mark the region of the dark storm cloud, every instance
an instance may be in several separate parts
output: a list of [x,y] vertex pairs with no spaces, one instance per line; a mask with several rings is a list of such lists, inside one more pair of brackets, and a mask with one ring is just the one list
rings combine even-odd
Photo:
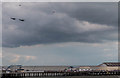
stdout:
[[[108,40],[111,41],[118,39],[116,38],[117,30],[117,3],[22,3],[22,5],[21,7],[17,6],[20,4],[16,3],[4,3],[3,6],[3,46],[6,47],[16,47],[29,45],[42,44],[56,43],[65,42],[81,42],[94,43],[108,41]],[[25,19],[24,23],[18,20],[20,18]],[[18,19],[14,20],[11,20],[10,17],[15,17]],[[54,11],[55,13],[52,12]]]
[[[66,3],[63,3],[61,7],[60,5],[60,8],[56,7],[55,9],[64,10],[64,12],[65,12],[72,17],[79,20],[89,21],[89,22],[101,24],[113,25],[117,26],[118,22],[117,24],[118,13],[117,8],[118,10],[118,4],[116,3],[103,3],[105,2],[99,3],[101,2],[97,3],[83,3],[85,2],[81,3],[77,2],[78,3],[69,3],[67,6]],[[55,6],[54,4],[54,7],[58,5],[57,3]]]

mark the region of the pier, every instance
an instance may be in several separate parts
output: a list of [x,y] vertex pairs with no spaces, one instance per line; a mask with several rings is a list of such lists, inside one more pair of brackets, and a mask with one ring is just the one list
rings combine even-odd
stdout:
[[2,67],[2,78],[19,78],[34,77],[59,77],[74,76],[112,76],[116,75],[115,76],[119,75],[120,77],[120,71],[119,66],[120,68],[120,63],[113,63],[109,62],[111,63],[103,63],[97,66],[79,66],[75,67],[71,66],[27,66],[15,65],[11,65],[7,67]]
[[52,72],[46,71],[48,72],[24,72],[10,73],[4,73],[2,74],[2,78],[10,78],[10,77],[14,78],[18,78],[31,77],[57,77],[61,76],[59,77],[64,76],[105,76],[110,75],[108,76],[113,75],[120,75],[120,71],[89,71],[75,72],[56,72],[58,71],[54,72],[56,71]]

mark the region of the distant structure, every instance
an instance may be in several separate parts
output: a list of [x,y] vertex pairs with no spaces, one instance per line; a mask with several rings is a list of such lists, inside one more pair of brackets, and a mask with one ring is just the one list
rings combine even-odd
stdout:
[[115,63],[111,62],[106,62],[99,65],[95,66],[26,66],[16,65],[12,65],[7,67],[3,67],[2,70],[2,77],[0,78],[19,78],[24,77],[22,78],[27,77],[51,77],[55,76],[54,77],[58,76],[62,77],[60,76],[108,76],[108,75],[110,76],[115,75],[113,76],[117,75],[116,76],[120,75],[120,69],[119,71],[120,63],[118,62]]
[[106,62],[104,63],[103,63],[97,66],[78,66],[80,67],[76,69],[79,71],[111,71],[120,70],[119,67],[120,67],[120,63],[118,62]]
[[3,66],[2,68],[3,72],[17,72],[19,69],[19,73],[21,70],[22,72],[31,71],[58,71],[73,72],[88,71],[113,71],[120,70],[119,68],[120,66],[120,62],[106,62],[99,65],[95,66],[29,66],[15,65],[11,65],[7,67]]
[[116,66],[120,66],[120,62],[115,62],[117,63],[113,62],[106,62],[100,65],[101,66],[113,66],[111,67]]

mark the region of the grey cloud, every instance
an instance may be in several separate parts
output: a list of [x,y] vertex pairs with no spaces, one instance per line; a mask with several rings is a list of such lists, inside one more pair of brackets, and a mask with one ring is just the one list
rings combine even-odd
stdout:
[[[117,34],[117,14],[116,16],[117,7],[116,9],[117,4],[115,3],[21,3],[23,4],[22,7],[19,7],[17,3],[7,3],[3,4],[3,47],[16,47],[28,45],[43,44],[57,43],[64,42],[81,42],[94,43],[108,41],[108,40],[112,41],[117,39],[116,37],[112,36],[110,35],[114,33]],[[11,18],[9,17],[24,18],[25,20],[25,22],[21,22],[18,20],[14,21],[9,19]],[[54,15],[52,12],[54,9],[56,12]],[[11,5],[13,7],[8,7]]]
[[[109,3],[102,2],[96,3],[91,3],[87,2],[89,3],[85,2],[81,3],[77,2],[78,3],[68,3],[66,6],[66,3],[63,3],[61,7],[57,7],[54,9],[58,10],[57,9],[65,12],[72,17],[79,20],[92,22],[93,23],[103,24],[110,25],[119,26],[117,25],[118,23],[118,18],[117,20],[118,16],[118,3],[114,2],[116,3],[112,2],[112,3],[107,2]],[[53,8],[54,7],[60,4],[53,4]]]

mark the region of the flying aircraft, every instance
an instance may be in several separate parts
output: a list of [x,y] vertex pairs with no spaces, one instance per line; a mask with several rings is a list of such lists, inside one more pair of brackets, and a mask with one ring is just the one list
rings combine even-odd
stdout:
[[55,11],[54,9],[52,12],[53,14],[57,12]]
[[15,20],[17,19],[13,17],[10,19]]
[[[15,20],[18,18],[11,17],[13,18],[11,18],[9,19]],[[20,21],[26,21],[23,19],[18,19]]]
[[21,4],[18,5],[21,6]]
[[19,21],[26,21],[23,19],[19,19]]

